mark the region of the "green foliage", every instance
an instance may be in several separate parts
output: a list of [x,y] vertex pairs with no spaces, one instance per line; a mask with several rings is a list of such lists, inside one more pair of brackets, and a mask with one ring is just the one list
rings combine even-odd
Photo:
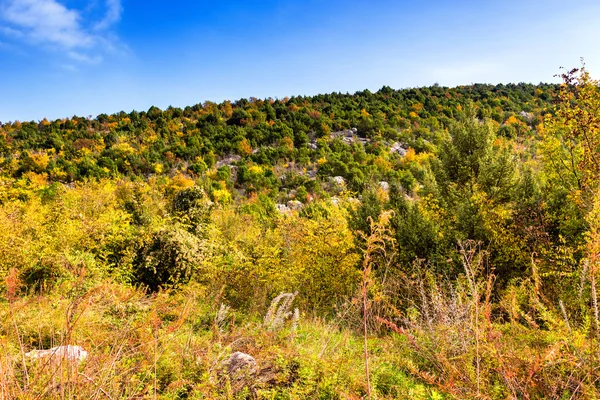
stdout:
[[147,287],[151,291],[156,291],[161,288],[176,286],[188,282],[196,270],[202,259],[203,246],[200,239],[178,225],[163,229],[151,235],[148,241],[139,249],[133,262],[133,271],[134,283]]
[[200,234],[202,229],[210,220],[211,210],[214,205],[210,200],[203,189],[197,186],[194,186],[183,190],[176,193],[171,204],[172,213],[185,225],[189,225],[191,231]]
[[[5,282],[0,308],[5,323],[0,329],[0,398],[28,398],[30,391],[68,396],[127,398],[360,398],[365,396],[364,354],[370,358],[373,398],[597,398],[597,283],[600,250],[598,179],[598,87],[583,69],[566,72],[564,85],[473,85],[454,88],[439,87],[321,95],[278,100],[254,98],[176,108],[50,121],[5,123],[0,126],[0,272]],[[73,383],[66,370],[51,372],[22,361],[25,350],[78,341],[93,349],[92,357]],[[363,242],[384,210],[391,217],[384,255],[372,257],[363,292],[370,306],[364,316],[358,309]],[[261,366],[258,381],[239,390],[220,374],[220,365],[233,350],[249,351]],[[294,321],[266,329],[263,316],[278,293],[296,293]],[[365,353],[355,330],[362,314],[367,328]],[[56,375],[69,384],[52,385]]]

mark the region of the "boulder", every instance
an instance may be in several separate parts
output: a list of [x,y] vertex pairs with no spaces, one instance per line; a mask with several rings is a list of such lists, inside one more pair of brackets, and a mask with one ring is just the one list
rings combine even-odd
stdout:
[[524,111],[522,111],[518,114],[522,117],[529,123],[531,123],[533,120],[534,115],[531,113]]
[[257,364],[255,359],[251,355],[238,351],[231,354],[228,364],[228,369],[227,371],[230,377],[238,376],[242,372],[244,375],[249,374],[255,376],[257,372]]
[[226,370],[231,386],[232,391],[236,393],[247,387],[252,393],[254,390],[254,386],[259,372],[256,360],[251,355],[237,351],[239,352],[234,352],[226,362]]
[[344,186],[346,182],[344,178],[341,176],[335,176],[331,178],[332,182],[340,186]]
[[46,350],[32,350],[24,355],[34,360],[45,358],[50,358],[57,361],[62,360],[67,360],[71,362],[79,363],[87,359],[88,352],[79,346],[67,345],[54,347]]

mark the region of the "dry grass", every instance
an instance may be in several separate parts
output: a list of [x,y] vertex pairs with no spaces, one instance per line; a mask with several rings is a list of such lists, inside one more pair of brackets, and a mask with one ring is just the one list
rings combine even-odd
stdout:
[[[533,268],[533,277],[508,289],[499,305],[492,303],[493,274],[486,272],[485,253],[472,241],[461,245],[464,273],[462,278],[454,282],[436,277],[423,265],[416,264],[416,278],[411,283],[413,291],[408,301],[412,303],[404,315],[394,321],[380,318],[381,322],[398,334],[398,349],[403,355],[404,367],[413,375],[457,398],[511,399],[593,399],[599,397],[600,362],[598,356],[596,339],[587,335],[588,328],[584,325],[578,328],[570,325],[565,311],[553,310],[541,294],[541,281]],[[503,321],[503,315],[509,317],[508,323]]]
[[[202,288],[192,285],[184,287],[177,292],[162,292],[149,297],[136,289],[106,281],[85,290],[73,282],[45,295],[20,297],[0,304],[0,314],[4,322],[0,328],[0,398],[31,399],[117,399],[244,398],[248,395],[260,398],[361,398],[365,393],[364,362],[361,356],[361,342],[352,332],[318,320],[308,321],[288,317],[277,323],[277,329],[265,328],[263,321],[237,313],[230,308],[225,316],[218,299],[207,299],[202,294]],[[431,391],[410,379],[394,366],[381,368],[388,356],[375,351],[371,358],[374,366],[372,372],[374,391],[378,398],[396,398],[402,387],[418,388],[419,398],[427,399]],[[260,372],[252,389],[233,392],[222,373],[222,364],[234,350],[252,354],[257,360]],[[62,358],[32,360],[23,356],[28,351],[66,344],[79,345],[89,352],[88,359],[78,364]],[[387,377],[384,386],[381,376]]]

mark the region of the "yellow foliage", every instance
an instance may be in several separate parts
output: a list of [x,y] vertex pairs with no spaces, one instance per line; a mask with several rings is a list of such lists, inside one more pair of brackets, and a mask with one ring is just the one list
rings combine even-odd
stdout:
[[233,108],[231,102],[229,101],[225,101],[224,104],[221,109],[224,115],[229,118],[230,117],[231,117],[233,112]]
[[221,204],[227,204],[231,202],[232,197],[230,192],[226,189],[216,189],[218,190],[213,190],[211,194],[214,201]]
[[49,155],[45,152],[41,152],[39,153],[35,153],[30,156],[35,166],[36,170],[41,171],[46,169],[48,165],[50,159]]
[[[59,194],[55,200],[42,203],[39,197],[33,196],[27,202],[15,201],[7,201],[0,205],[0,273],[4,273],[11,268],[16,268],[20,271],[26,271],[32,268],[53,268],[56,274],[75,274],[83,268],[91,275],[97,273],[97,262],[86,255],[101,248],[106,243],[117,238],[123,239],[129,235],[129,215],[118,207],[115,192],[115,185],[106,181],[77,186],[73,189],[58,188]],[[32,181],[43,179],[43,176],[29,173],[27,177]]]
[[179,173],[174,176],[171,179],[170,183],[168,184],[168,188],[171,190],[177,191],[191,187],[195,185],[195,181],[181,173]]
[[293,150],[294,149],[294,145],[293,140],[289,137],[287,136],[282,139],[281,138],[280,144],[283,148],[289,151]]
[[216,292],[223,288],[231,299],[251,307],[265,308],[269,300],[281,292],[299,291],[298,301],[302,309],[309,311],[321,309],[328,310],[339,300],[354,293],[361,278],[356,266],[360,258],[354,247],[354,237],[347,224],[345,213],[342,208],[322,205],[327,208],[328,216],[306,219],[294,214],[280,218],[275,226],[264,226],[254,216],[238,213],[232,208],[225,208],[216,212],[214,216],[215,230],[210,232],[211,241],[218,250],[203,266],[207,281]]
[[23,177],[27,179],[30,183],[33,188],[39,188],[47,185],[48,183],[48,174],[44,173],[39,174],[32,171],[30,171],[23,174]]
[[123,156],[126,156],[131,155],[135,153],[135,149],[128,143],[126,142],[122,142],[116,144],[112,146],[112,150],[119,154]]
[[540,135],[544,135],[546,132],[545,127],[543,123],[544,122],[540,123],[536,126],[536,130]]
[[391,169],[393,164],[389,161],[380,156],[378,156],[373,160],[373,164],[383,171],[387,171]]
[[53,181],[63,181],[67,178],[67,173],[60,168],[58,167],[54,167],[50,172],[50,175]]
[[241,142],[239,143],[238,148],[240,155],[244,156],[248,156],[251,155],[253,150],[247,138],[243,138]]
[[376,195],[378,200],[382,203],[387,203],[389,200],[389,191],[385,190],[380,186],[377,187]]
[[404,164],[405,163],[409,163],[415,161],[416,161],[416,154],[415,150],[411,147],[412,148],[408,148],[405,155],[402,160]]
[[424,106],[422,103],[416,102],[418,103],[413,104],[411,107],[414,111],[418,113],[418,112],[422,111],[422,110]]
[[264,174],[264,170],[262,166],[255,164],[248,168],[248,172],[254,175],[262,175]]
[[513,115],[511,115],[505,122],[506,125],[516,126],[523,125],[527,125]]

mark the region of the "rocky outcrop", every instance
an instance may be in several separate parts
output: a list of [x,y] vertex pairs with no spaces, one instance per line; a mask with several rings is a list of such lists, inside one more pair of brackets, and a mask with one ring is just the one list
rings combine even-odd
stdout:
[[332,132],[330,135],[330,139],[340,138],[344,143],[348,144],[359,143],[365,145],[370,141],[367,139],[359,136],[357,128],[351,128],[353,129],[348,129],[340,131]]
[[402,157],[406,155],[407,149],[404,144],[403,144],[399,142],[394,142],[390,148],[390,152],[393,153],[395,153],[401,156]]
[[34,360],[47,358],[58,361],[63,360],[67,360],[71,362],[79,363],[85,360],[88,356],[88,352],[79,346],[67,345],[54,347],[46,350],[33,350],[25,354],[28,357]]

